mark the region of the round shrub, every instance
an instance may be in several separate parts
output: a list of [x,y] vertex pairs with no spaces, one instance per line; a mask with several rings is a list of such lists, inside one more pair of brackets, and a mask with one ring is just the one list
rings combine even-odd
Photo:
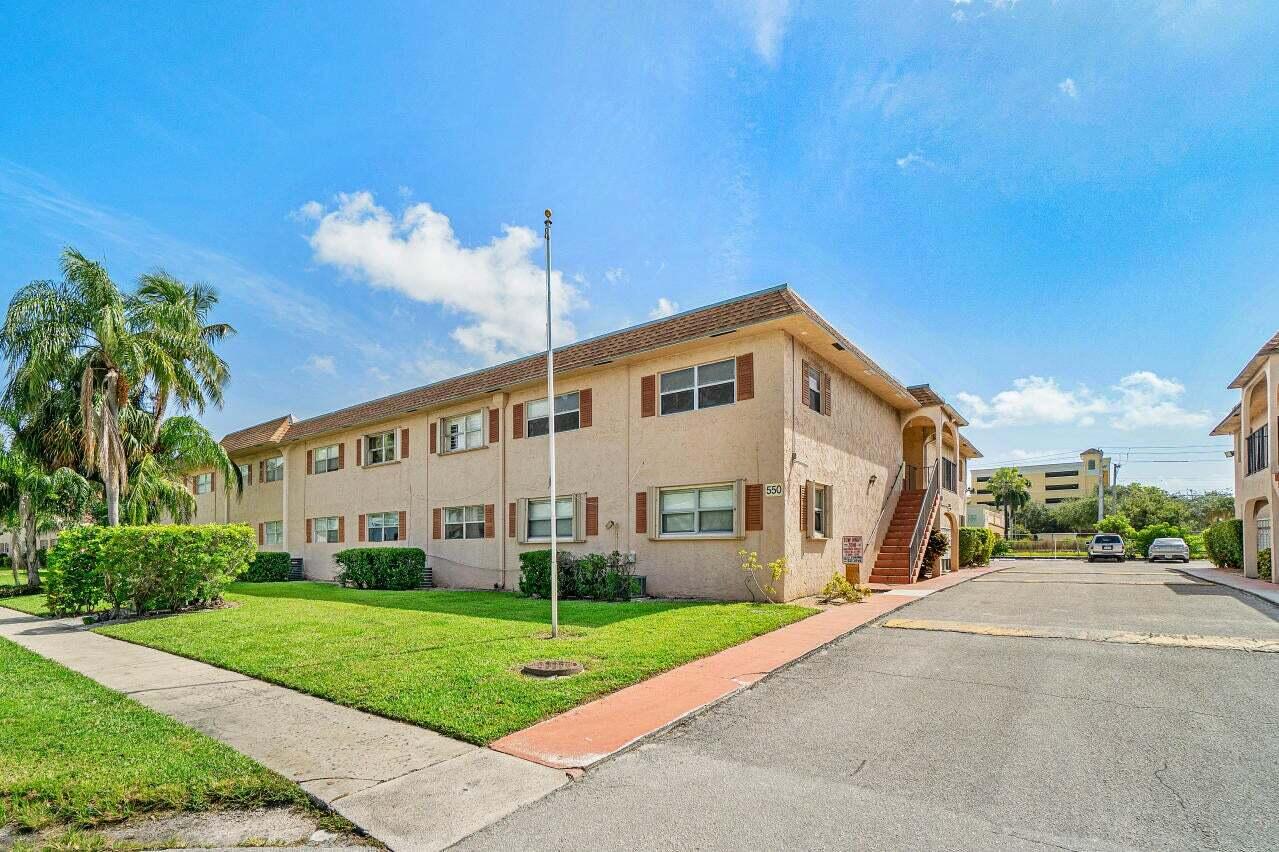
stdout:
[[1226,519],[1213,524],[1204,534],[1204,543],[1208,557],[1217,567],[1240,569],[1243,563],[1243,525],[1240,519]]
[[421,548],[407,547],[366,547],[347,549],[336,553],[334,558],[341,568],[336,580],[342,585],[362,589],[399,590],[417,589],[422,586],[426,560],[425,552]]
[[998,538],[994,531],[986,528],[978,527],[962,527],[959,532],[960,562],[962,567],[988,565]]
[[290,554],[286,552],[259,551],[243,575],[238,578],[243,582],[277,582],[286,581],[290,578],[291,568]]

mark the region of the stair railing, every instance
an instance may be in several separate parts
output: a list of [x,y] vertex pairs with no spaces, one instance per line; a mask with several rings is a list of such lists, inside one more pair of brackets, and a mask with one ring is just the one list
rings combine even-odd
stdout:
[[935,504],[939,496],[940,464],[939,459],[929,471],[927,485],[910,543],[908,570],[908,577],[912,582],[915,578],[919,559],[925,544],[925,538],[931,526],[930,519],[936,508]]
[[893,496],[904,487],[905,480],[904,475],[906,466],[904,460],[900,465],[886,493],[881,505],[881,511],[866,541],[867,548],[873,546],[877,541],[877,534],[885,516]]

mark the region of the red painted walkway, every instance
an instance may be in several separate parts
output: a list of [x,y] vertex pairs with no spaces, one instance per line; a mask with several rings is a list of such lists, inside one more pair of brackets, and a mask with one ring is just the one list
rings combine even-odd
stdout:
[[[863,625],[916,599],[916,595],[880,593],[861,603],[830,608],[808,618],[626,688],[493,742],[492,749],[559,769],[583,769],[623,749],[643,737],[663,729],[707,705],[753,685],[767,675]],[[923,593],[940,590],[1008,566],[967,569],[897,589]]]

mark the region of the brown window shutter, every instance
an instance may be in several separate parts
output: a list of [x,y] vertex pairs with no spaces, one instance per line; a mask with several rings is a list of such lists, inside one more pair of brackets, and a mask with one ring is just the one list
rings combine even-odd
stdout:
[[590,536],[598,536],[599,509],[599,498],[594,496],[587,496],[585,503],[585,535]]
[[635,499],[635,532],[638,534],[647,534],[648,530],[647,507],[647,491],[636,492]]
[[361,513],[358,517],[358,542],[366,542],[366,515]]
[[432,538],[437,540],[442,539],[442,509],[437,507],[432,510]]
[[344,543],[345,539],[344,529],[345,527],[345,518],[343,514],[338,517],[338,529],[337,533],[338,539],[338,543]]
[[807,519],[808,511],[808,492],[807,483],[802,483],[800,490],[799,512],[800,514],[800,529],[806,533],[808,529]]
[[524,403],[518,403],[513,406],[513,438],[519,439],[524,437]]
[[579,424],[580,428],[586,428],[591,426],[593,421],[593,397],[591,388],[587,388],[579,390]]
[[410,444],[409,429],[406,427],[400,429],[400,458],[408,458],[410,454]]
[[656,414],[656,375],[646,375],[641,378],[641,400],[640,411],[641,417],[650,417]]
[[306,543],[313,543],[313,518],[306,518]]
[[494,538],[496,533],[495,526],[495,504],[486,504],[484,510],[485,538]]
[[313,450],[307,450],[306,457],[306,475],[311,475],[314,469],[313,460]]
[[508,537],[514,538],[516,535],[516,503],[511,501],[508,505],[508,512],[507,525]]
[[802,360],[801,383],[801,397],[803,406],[811,408],[809,393],[809,377],[811,366],[807,360]]
[[364,439],[362,436],[356,438],[355,445],[356,450],[355,453],[355,464],[357,468],[363,465],[362,457],[362,448],[364,443]]
[[737,357],[736,362],[737,375],[736,379],[737,391],[737,401],[753,399],[754,391],[753,353],[747,353]]
[[821,402],[822,414],[828,416],[831,414],[831,378],[829,373],[823,371],[821,374]]
[[264,544],[264,523],[259,522],[257,526],[258,545],[261,546]]
[[266,480],[265,475],[265,468],[266,460],[264,459],[259,461],[259,483],[265,483]]
[[398,536],[400,540],[407,540],[407,511],[401,510],[398,514]]
[[431,421],[429,429],[429,451],[432,455],[437,453],[437,423]]
[[763,530],[763,484],[745,484],[745,510],[744,529],[749,532]]
[[496,408],[490,408],[488,412],[488,442],[491,444],[499,442],[500,438],[500,410]]
[[340,442],[338,445],[338,470],[344,469],[345,442]]
[[247,479],[244,484],[247,486],[251,486],[253,483],[253,467],[250,463],[248,466]]

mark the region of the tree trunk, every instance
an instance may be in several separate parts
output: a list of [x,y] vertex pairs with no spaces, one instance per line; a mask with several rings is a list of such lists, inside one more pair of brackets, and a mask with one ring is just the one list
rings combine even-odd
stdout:
[[106,499],[107,517],[107,525],[113,527],[119,525],[119,489],[113,477],[109,475],[104,476],[105,483],[104,487]]
[[11,569],[13,577],[13,585],[17,586],[19,581],[18,564],[19,559],[18,556],[19,548],[17,531],[15,530],[10,533],[11,538],[10,555]]
[[29,495],[23,494],[19,496],[19,521],[26,568],[28,586],[38,586],[40,582],[36,538],[36,520]]

